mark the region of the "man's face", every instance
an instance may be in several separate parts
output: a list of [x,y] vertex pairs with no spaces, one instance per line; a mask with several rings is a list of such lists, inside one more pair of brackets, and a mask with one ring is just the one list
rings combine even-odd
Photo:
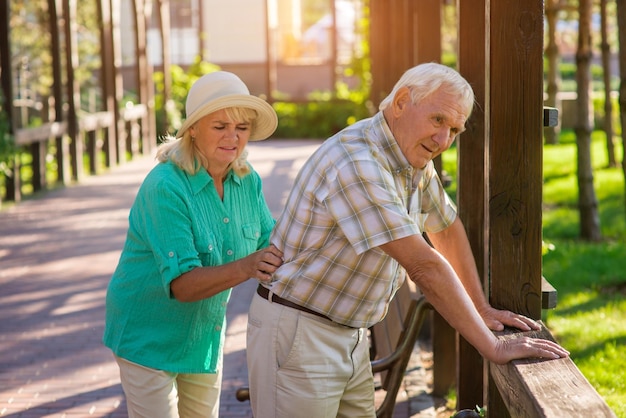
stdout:
[[388,112],[384,113],[393,134],[403,153],[411,165],[416,168],[423,168],[431,160],[449,148],[458,134],[463,131],[467,116],[462,107],[454,97],[439,90],[435,92],[418,103],[412,104],[409,88],[404,88],[399,90]]

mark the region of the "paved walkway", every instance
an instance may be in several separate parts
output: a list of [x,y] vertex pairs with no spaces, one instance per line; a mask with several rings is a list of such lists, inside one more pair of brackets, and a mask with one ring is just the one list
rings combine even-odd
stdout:
[[[116,365],[109,350],[101,344],[106,286],[117,262],[126,232],[128,212],[140,182],[154,163],[153,158],[139,158],[102,175],[86,178],[81,184],[51,191],[40,197],[3,209],[0,213],[0,417],[126,417],[125,403]],[[251,281],[234,289],[229,307],[221,417],[252,417],[248,403],[238,403],[234,395],[237,388],[246,385],[245,344],[246,314],[255,286]],[[264,179],[265,193],[272,212],[277,216],[299,167],[318,145],[319,141],[269,141],[250,144],[250,160]],[[425,352],[415,351],[404,386],[398,398],[395,418],[436,417],[432,399],[426,395],[429,372],[423,367]]]

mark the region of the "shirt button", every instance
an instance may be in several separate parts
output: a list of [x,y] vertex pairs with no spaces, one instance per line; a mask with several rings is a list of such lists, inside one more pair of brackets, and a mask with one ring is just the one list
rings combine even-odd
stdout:
[[258,232],[255,232],[255,237],[257,237],[257,239],[260,235],[260,232],[256,231]]
[[229,219],[230,218],[226,217],[224,218],[223,219],[224,224],[225,223],[229,223]]
[[172,251],[171,250],[168,254],[168,255],[170,258],[174,256],[174,252]]
[[208,245],[208,250],[211,251],[213,251],[213,245],[211,244]]
[[218,331],[222,330],[221,329],[221,327],[222,326],[219,325],[215,326],[215,330]]
[[228,250],[227,253],[227,255],[232,256],[233,254],[233,250]]

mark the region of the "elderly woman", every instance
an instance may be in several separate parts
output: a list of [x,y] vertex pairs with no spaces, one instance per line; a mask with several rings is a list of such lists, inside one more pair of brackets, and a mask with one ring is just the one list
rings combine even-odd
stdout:
[[190,89],[186,103],[187,118],[175,138],[169,138],[157,151],[158,164],[148,174],[140,188],[130,212],[127,238],[117,267],[108,287],[106,302],[106,321],[103,341],[113,352],[117,361],[130,417],[218,417],[219,408],[226,307],[233,287],[252,278],[265,283],[282,262],[282,253],[269,244],[269,236],[274,223],[262,193],[261,179],[246,160],[246,143],[269,137],[277,127],[277,115],[268,103],[250,94],[245,84],[235,74],[219,71],[202,76]]

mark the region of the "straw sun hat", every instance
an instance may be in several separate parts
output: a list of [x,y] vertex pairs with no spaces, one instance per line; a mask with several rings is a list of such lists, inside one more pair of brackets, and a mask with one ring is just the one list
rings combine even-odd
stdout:
[[223,71],[217,71],[205,75],[198,79],[191,87],[186,100],[186,119],[175,137],[181,138],[185,132],[201,118],[218,110],[231,107],[240,107],[251,108],[257,112],[257,117],[253,123],[254,128],[249,141],[256,141],[268,138],[276,130],[278,122],[276,112],[266,101],[250,94],[248,88],[239,77],[232,73]]

